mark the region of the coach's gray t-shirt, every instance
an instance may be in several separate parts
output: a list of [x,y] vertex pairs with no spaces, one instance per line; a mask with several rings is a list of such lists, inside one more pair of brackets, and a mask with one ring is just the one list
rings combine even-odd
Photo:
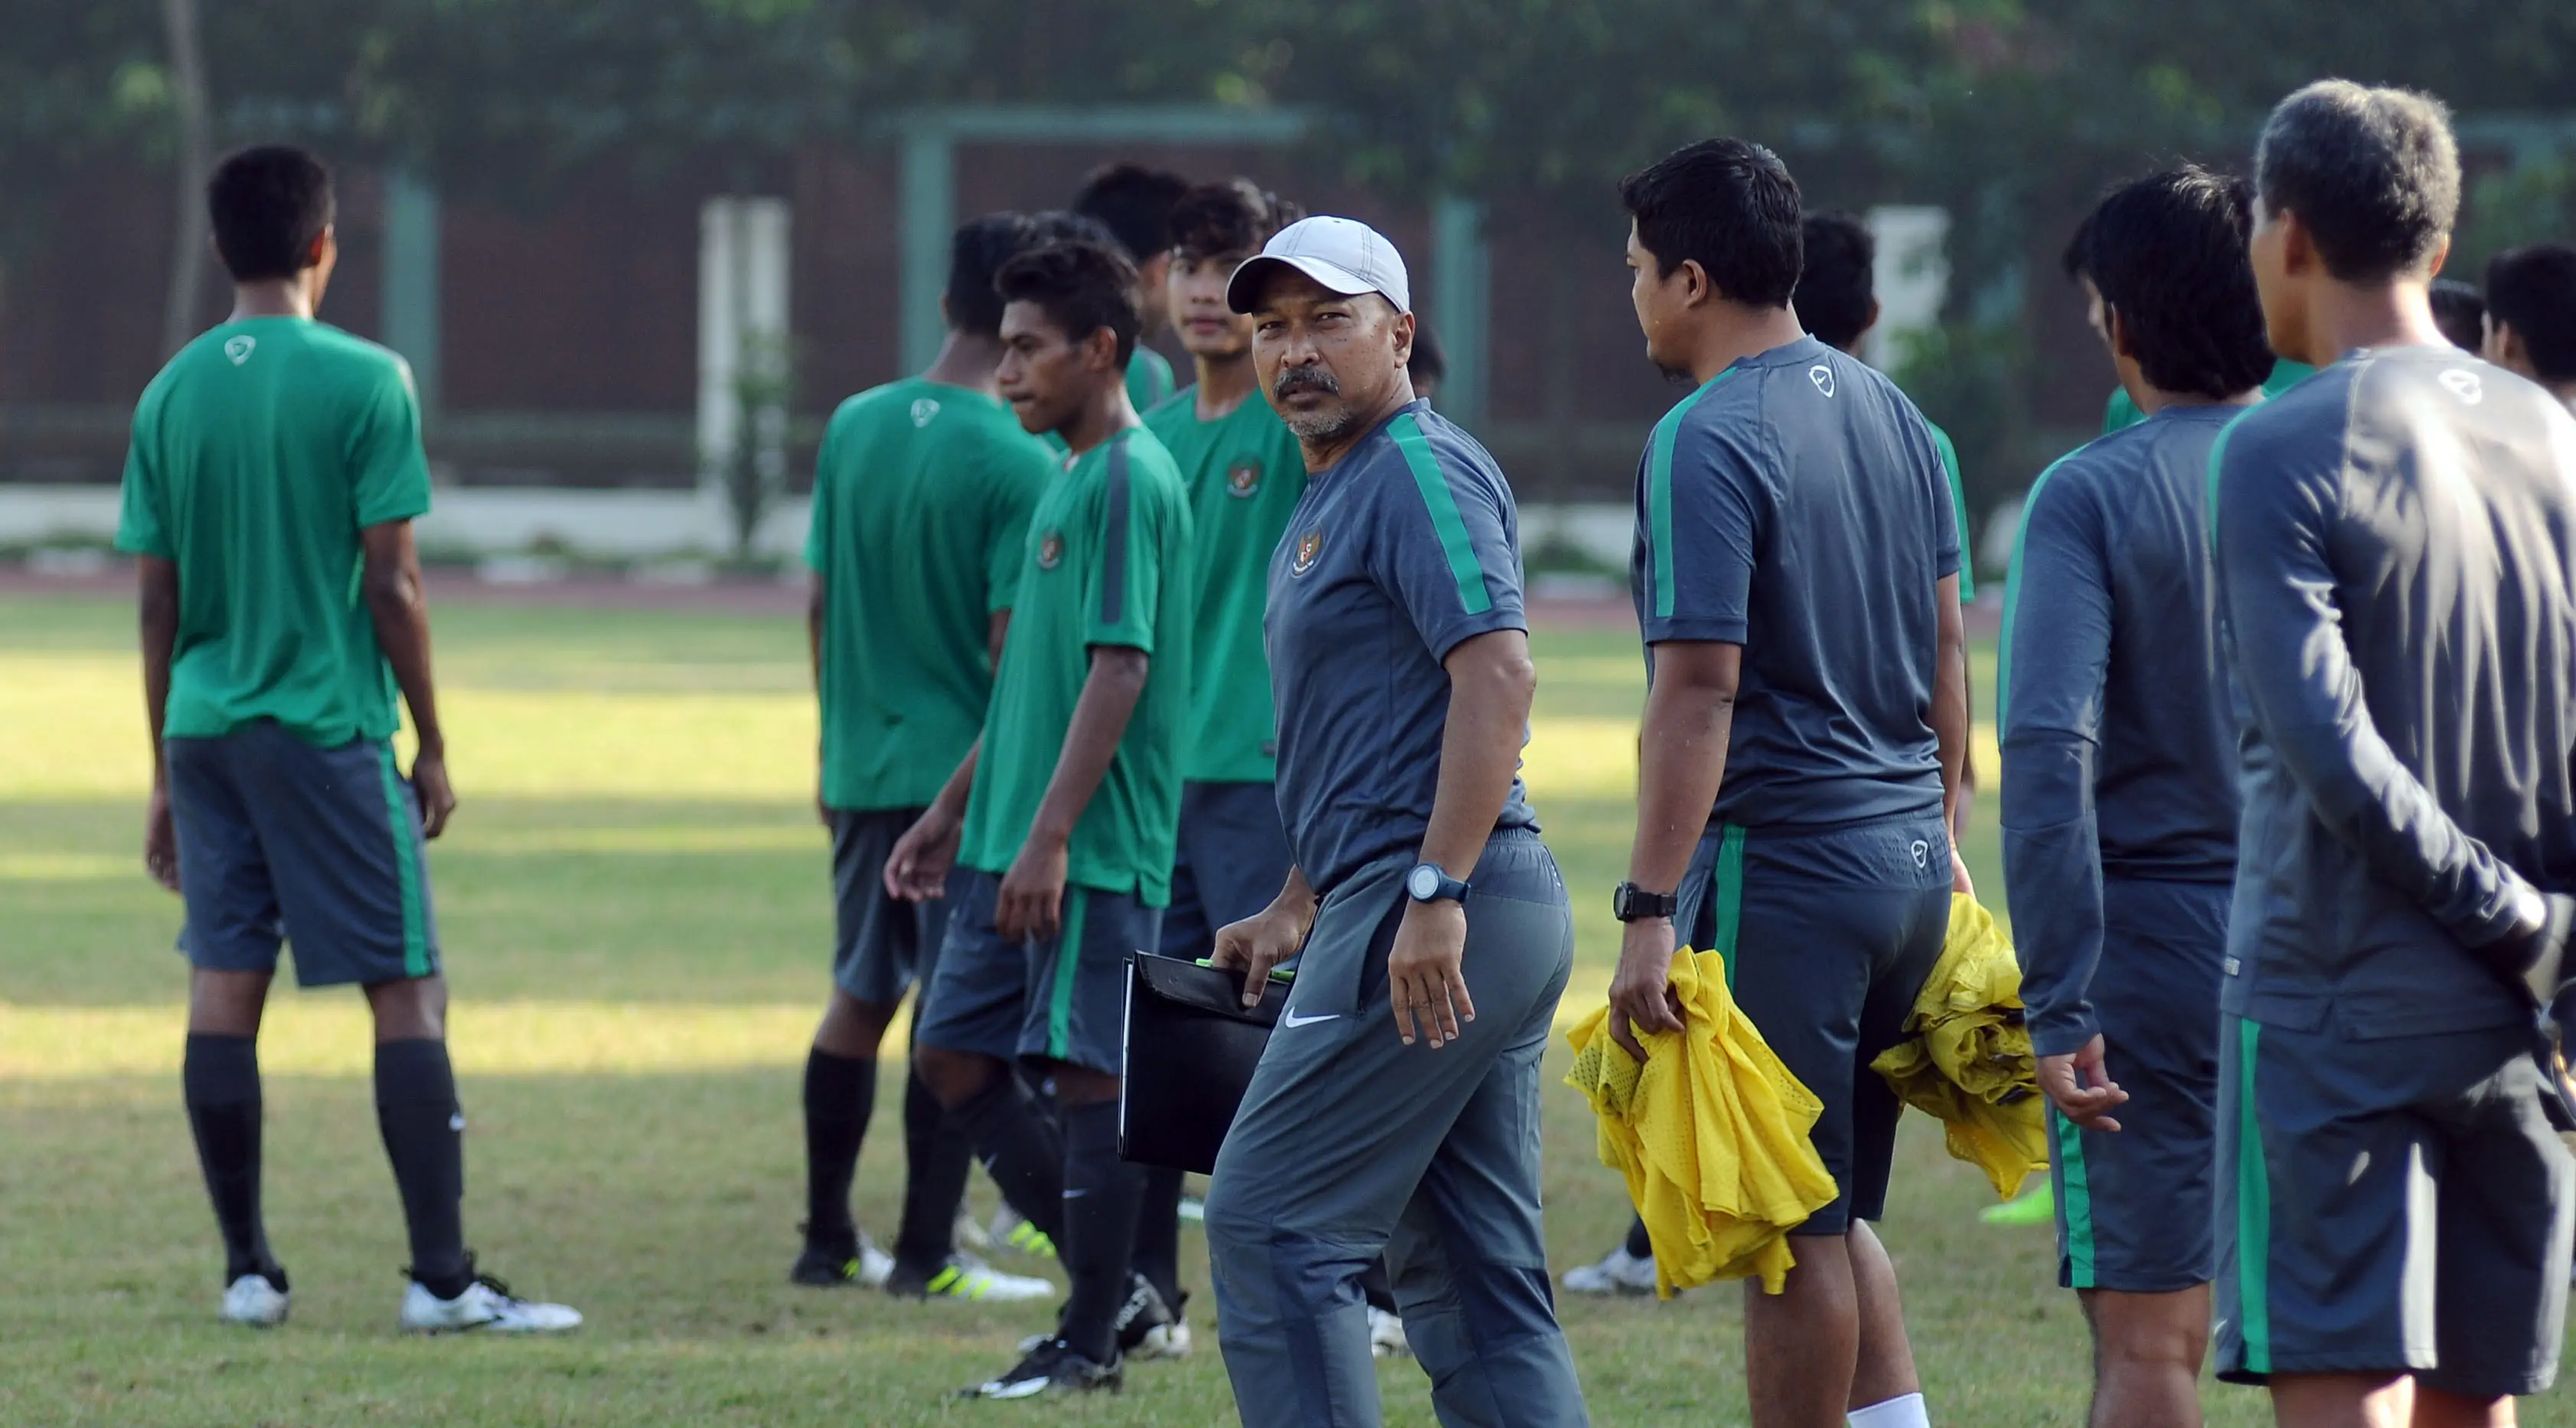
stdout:
[[1734,363],[1659,421],[1639,467],[1632,589],[1651,668],[1655,643],[1706,640],[1742,646],[1742,669],[1716,819],[1747,827],[1831,825],[1938,811],[1943,792],[1931,707],[1938,634],[1937,581],[1960,571],[1960,545],[1946,471],[1921,413],[1881,374],[1809,336]]
[[[1515,505],[1498,465],[1473,439],[1418,401],[1400,410],[1328,470],[1313,474],[1270,561],[1265,636],[1275,695],[1279,808],[1299,867],[1319,895],[1378,858],[1418,851],[1432,808],[1451,686],[1441,661],[1462,641],[1498,629],[1526,630]],[[1529,826],[1535,821],[1517,776],[1497,826]]]
[[2576,796],[2571,796],[2571,745],[2576,743],[2576,568],[2576,420],[2542,388],[2446,346],[2364,350],[2249,412],[2227,429],[2212,460],[2217,575],[2233,671],[2247,708],[2245,808],[2222,1006],[2257,1022],[2366,1038],[2509,1026],[2532,1015],[2519,981],[2514,934],[2528,887],[2576,891]]

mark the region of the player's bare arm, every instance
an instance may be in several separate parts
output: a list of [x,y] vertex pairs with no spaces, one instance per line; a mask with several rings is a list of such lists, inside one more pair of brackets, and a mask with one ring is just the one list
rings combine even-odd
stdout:
[[1001,885],[995,915],[995,927],[1006,937],[1053,938],[1060,929],[1072,833],[1116,754],[1147,681],[1151,658],[1142,650],[1122,646],[1094,646],[1088,675],[1077,701],[1061,753],[1029,833]]
[[[1742,646],[1709,641],[1668,641],[1654,646],[1655,670],[1640,733],[1639,814],[1628,873],[1628,882],[1648,892],[1671,894],[1683,879],[1722,785],[1742,662]],[[1684,1029],[1680,1006],[1670,989],[1669,969],[1678,944],[1670,917],[1639,917],[1624,925],[1621,957],[1610,988],[1612,1038],[1639,1061],[1646,1057],[1637,1031],[1668,1032]]]
[[405,519],[366,527],[361,533],[364,554],[362,588],[379,643],[411,714],[417,745],[411,778],[420,806],[425,839],[440,837],[457,803],[445,764],[445,744],[435,699],[428,611],[411,523]]
[[906,901],[924,901],[944,896],[945,883],[960,848],[966,804],[972,789],[981,749],[980,736],[931,804],[898,841],[887,862],[882,878],[890,894]]
[[[1957,575],[1941,578],[1937,588],[1937,655],[1932,720],[1938,743],[1944,793],[1944,821],[1955,829],[1960,801],[1965,794],[1971,732],[1968,689],[1969,679],[1967,645]],[[1974,889],[1962,855],[1953,841],[1952,856],[1955,891],[1973,896]]]
[[137,558],[140,588],[139,613],[147,719],[152,755],[153,775],[147,817],[145,864],[152,877],[170,892],[178,892],[180,875],[163,750],[163,731],[179,617],[179,586],[176,562],[150,556]]
[[[1458,876],[1473,868],[1512,789],[1537,680],[1525,632],[1499,629],[1467,639],[1443,661],[1451,686],[1436,792],[1419,859]],[[1408,901],[1388,961],[1390,999],[1399,1035],[1409,1045],[1420,1031],[1436,1049],[1459,1036],[1461,1025],[1476,1016],[1461,969],[1467,917],[1460,901]]]

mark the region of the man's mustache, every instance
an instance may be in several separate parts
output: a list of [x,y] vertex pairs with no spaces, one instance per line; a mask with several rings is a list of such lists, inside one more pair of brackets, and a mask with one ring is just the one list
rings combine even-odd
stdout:
[[1274,395],[1283,398],[1299,390],[1311,388],[1327,395],[1339,395],[1341,391],[1338,381],[1330,372],[1319,367],[1297,367],[1284,370],[1274,382]]

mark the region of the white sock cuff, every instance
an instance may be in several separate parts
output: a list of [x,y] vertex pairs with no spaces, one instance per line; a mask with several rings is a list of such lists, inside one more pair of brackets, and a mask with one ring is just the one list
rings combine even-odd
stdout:
[[1930,1428],[1924,1396],[1919,1391],[1867,1406],[1849,1413],[1846,1418],[1851,1428]]

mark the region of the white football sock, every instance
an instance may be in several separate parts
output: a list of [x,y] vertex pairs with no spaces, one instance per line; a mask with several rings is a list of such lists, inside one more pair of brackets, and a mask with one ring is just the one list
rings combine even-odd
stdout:
[[1867,1406],[1849,1413],[1846,1418],[1851,1428],[1930,1428],[1929,1420],[1923,1393],[1915,1392]]

